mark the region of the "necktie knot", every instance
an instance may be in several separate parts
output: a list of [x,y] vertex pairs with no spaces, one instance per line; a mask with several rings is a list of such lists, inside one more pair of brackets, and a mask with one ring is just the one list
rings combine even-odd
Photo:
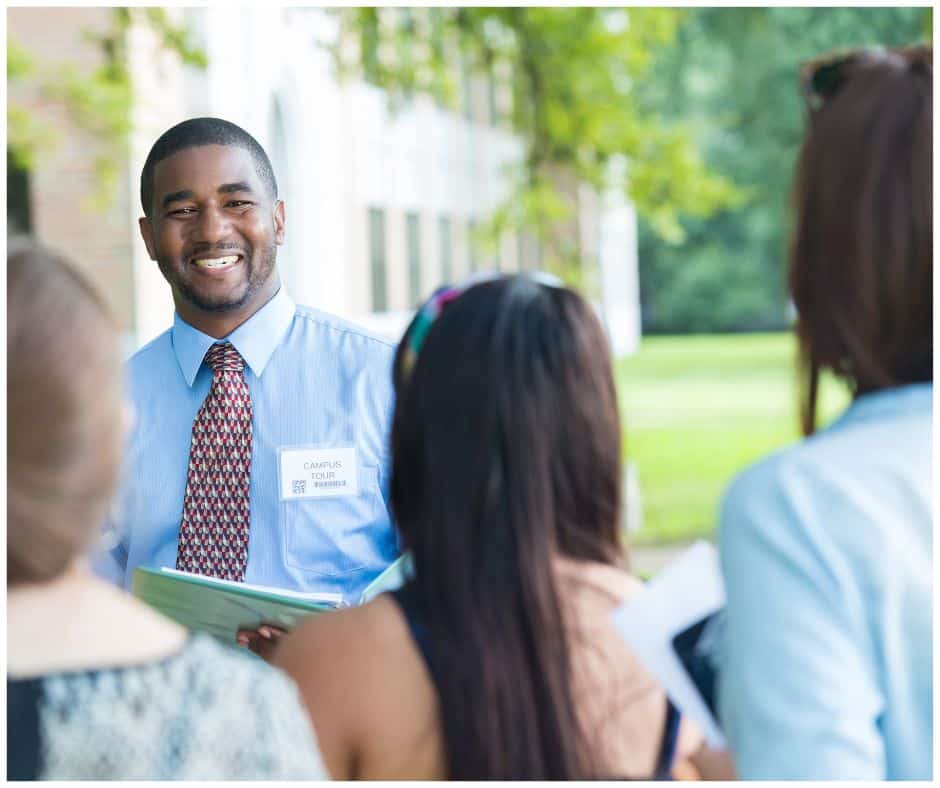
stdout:
[[214,373],[222,371],[242,372],[245,365],[244,359],[231,343],[227,342],[212,344],[206,354],[205,359],[206,364],[212,369]]

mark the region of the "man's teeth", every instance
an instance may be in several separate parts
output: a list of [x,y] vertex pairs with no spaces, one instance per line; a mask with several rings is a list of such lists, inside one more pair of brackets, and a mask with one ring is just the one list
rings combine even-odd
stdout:
[[207,268],[218,267],[236,262],[238,259],[238,255],[217,258],[203,259],[197,259],[192,262],[198,266]]

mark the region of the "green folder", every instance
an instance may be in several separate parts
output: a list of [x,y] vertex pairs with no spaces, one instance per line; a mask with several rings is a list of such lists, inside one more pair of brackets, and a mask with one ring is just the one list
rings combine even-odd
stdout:
[[256,629],[264,623],[290,630],[304,616],[337,608],[342,604],[340,595],[301,595],[276,589],[226,581],[165,568],[161,569],[137,567],[134,572],[131,592],[150,606],[188,629],[205,632],[229,643],[234,643],[238,629]]
[[[255,629],[266,624],[290,630],[305,616],[345,607],[342,595],[334,593],[307,593],[217,579],[168,568],[137,567],[134,571],[131,590],[134,595],[158,611],[190,630],[205,632],[230,644],[234,643],[238,629]],[[363,603],[386,591],[400,586],[410,569],[410,558],[402,556],[382,572],[362,593],[359,602]]]

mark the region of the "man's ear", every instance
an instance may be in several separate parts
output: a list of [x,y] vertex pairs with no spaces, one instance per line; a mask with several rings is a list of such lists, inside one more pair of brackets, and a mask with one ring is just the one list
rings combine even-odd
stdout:
[[285,206],[283,200],[278,200],[274,208],[275,241],[277,245],[283,245],[285,238]]
[[139,217],[139,227],[141,235],[146,247],[149,256],[151,260],[157,260],[155,252],[155,246],[153,240],[153,231],[150,219],[147,216]]

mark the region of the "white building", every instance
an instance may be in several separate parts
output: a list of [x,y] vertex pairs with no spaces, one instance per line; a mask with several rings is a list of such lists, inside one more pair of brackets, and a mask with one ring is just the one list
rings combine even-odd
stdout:
[[[85,240],[57,226],[61,213],[41,210],[48,193],[68,187],[55,177],[33,176],[30,196],[39,237],[54,243],[90,270],[108,264],[123,275],[92,276],[121,314],[130,351],[163,331],[173,319],[170,292],[137,234],[139,173],[151,145],[164,130],[188,117],[210,115],[228,119],[252,133],[270,154],[287,214],[287,241],[277,255],[282,278],[295,301],[330,311],[396,338],[403,328],[413,306],[441,282],[458,280],[472,270],[497,267],[504,271],[538,267],[537,251],[517,236],[503,238],[495,259],[482,259],[469,242],[470,231],[505,195],[501,167],[521,155],[520,142],[492,121],[485,91],[468,91],[471,100],[461,113],[444,110],[428,97],[418,98],[402,113],[390,117],[384,92],[359,80],[340,84],[325,44],[337,34],[335,17],[317,8],[167,8],[170,18],[188,28],[209,59],[205,70],[181,66],[178,57],[162,50],[149,26],[131,28],[128,50],[136,100],[126,178],[107,231],[120,238],[113,252],[83,251]],[[586,193],[578,223],[581,244],[598,260],[602,300],[598,307],[609,329],[616,356],[633,352],[640,333],[635,219],[632,207],[612,195],[603,201]],[[25,46],[55,50],[68,35],[77,39],[76,20],[104,14],[104,9],[23,9],[10,10],[9,26]]]

